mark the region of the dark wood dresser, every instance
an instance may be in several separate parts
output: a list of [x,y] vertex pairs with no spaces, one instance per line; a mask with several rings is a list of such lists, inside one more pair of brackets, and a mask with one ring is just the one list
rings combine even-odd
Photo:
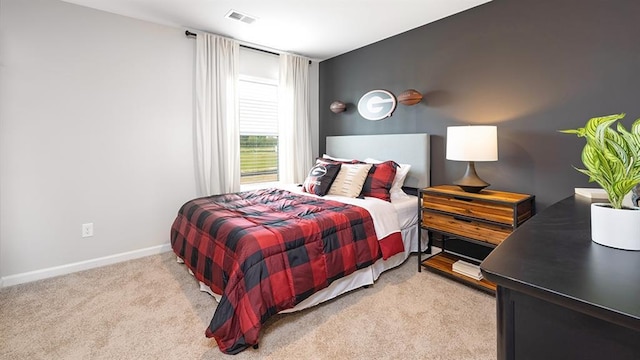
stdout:
[[640,359],[640,252],[614,249],[592,242],[590,236],[590,200],[579,196],[572,196],[553,205],[527,221],[487,256],[481,265],[483,276],[497,284],[497,313],[498,359]]

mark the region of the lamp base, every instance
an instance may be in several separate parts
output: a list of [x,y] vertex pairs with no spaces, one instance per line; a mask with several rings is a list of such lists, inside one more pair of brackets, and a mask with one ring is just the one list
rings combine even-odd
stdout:
[[467,165],[466,171],[463,177],[458,180],[453,182],[453,184],[458,186],[466,192],[479,193],[483,189],[490,185],[490,184],[479,178],[475,170],[475,165],[473,161],[469,161]]

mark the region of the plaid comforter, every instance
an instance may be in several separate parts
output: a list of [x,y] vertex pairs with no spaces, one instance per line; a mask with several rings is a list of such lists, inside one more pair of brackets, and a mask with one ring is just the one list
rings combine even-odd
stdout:
[[272,315],[294,306],[314,293],[326,287],[333,281],[374,263],[381,255],[372,219],[367,210],[356,206],[293,193],[279,189],[266,189],[194,199],[182,206],[172,226],[171,241],[173,250],[193,272],[198,280],[203,282],[215,292],[223,295],[206,332],[206,337],[214,337],[221,351],[230,354],[235,354],[257,343],[262,324]]

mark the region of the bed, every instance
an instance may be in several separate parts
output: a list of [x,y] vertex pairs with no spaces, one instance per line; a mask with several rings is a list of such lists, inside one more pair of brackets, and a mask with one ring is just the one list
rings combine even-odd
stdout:
[[188,201],[180,210],[171,230],[171,241],[174,252],[201,284],[201,289],[212,294],[219,303],[205,335],[215,338],[220,350],[225,353],[234,354],[257,345],[262,324],[272,315],[306,309],[363,286],[372,285],[381,273],[403,263],[411,253],[418,250],[418,198],[405,193],[429,185],[429,137],[426,133],[384,135],[329,136],[326,140],[326,156],[332,164],[339,163],[342,169],[392,161],[409,169],[403,184],[406,191],[396,192],[385,201],[374,197],[355,198],[336,193],[317,195],[303,191],[308,189],[295,184],[285,185],[273,189],[220,195]]

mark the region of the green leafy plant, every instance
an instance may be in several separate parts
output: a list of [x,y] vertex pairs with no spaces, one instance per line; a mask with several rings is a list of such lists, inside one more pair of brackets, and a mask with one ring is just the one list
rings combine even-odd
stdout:
[[[573,134],[586,139],[586,144],[583,149],[581,158],[586,169],[581,169],[574,166],[575,169],[589,176],[589,181],[598,183],[605,191],[613,208],[622,209],[622,200],[640,181],[640,119],[635,120],[629,132],[618,120],[623,119],[626,114],[622,113],[593,118],[587,121],[585,127],[559,131],[564,133]],[[610,126],[618,122],[615,130]]]

